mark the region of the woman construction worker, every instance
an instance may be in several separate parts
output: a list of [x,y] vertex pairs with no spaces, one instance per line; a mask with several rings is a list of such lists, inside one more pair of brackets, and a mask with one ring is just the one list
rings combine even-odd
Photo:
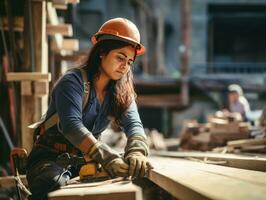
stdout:
[[[28,158],[27,169],[27,178],[29,187],[32,193],[29,199],[46,199],[47,193],[65,184],[71,178],[78,174],[79,169],[72,166],[67,168],[58,161],[58,157],[67,153],[70,155],[84,155],[88,156],[103,167],[111,177],[126,177],[130,176],[133,178],[143,177],[147,172],[151,165],[147,162],[148,149],[147,142],[142,123],[140,119],[135,101],[135,92],[133,87],[132,72],[132,66],[137,56],[144,54],[145,48],[140,42],[140,35],[136,26],[129,20],[122,18],[114,18],[104,23],[96,34],[91,39],[93,46],[85,64],[79,68],[73,69],[64,74],[54,87],[52,91],[51,101],[46,115],[38,122],[32,126],[35,130],[37,137],[33,148]],[[125,152],[123,156],[112,149],[107,145],[98,141],[98,138],[112,120],[123,129],[127,136],[127,144],[125,148]]]

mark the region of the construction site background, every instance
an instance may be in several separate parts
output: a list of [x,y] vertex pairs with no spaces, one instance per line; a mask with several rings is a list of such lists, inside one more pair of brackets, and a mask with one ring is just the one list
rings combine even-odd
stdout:
[[[24,143],[23,133],[27,131],[25,121],[39,118],[44,113],[49,101],[49,92],[56,81],[66,70],[80,65],[85,59],[92,45],[90,41],[91,37],[106,20],[116,17],[124,17],[130,19],[139,27],[142,38],[142,43],[146,46],[147,52],[143,57],[137,59],[134,65],[135,88],[138,96],[137,100],[140,115],[150,143],[150,149],[155,150],[182,151],[186,150],[213,151],[220,153],[235,153],[244,152],[265,154],[266,150],[265,131],[265,115],[266,67],[266,1],[262,0],[155,0],[81,0],[76,4],[67,4],[66,8],[57,10],[57,24],[69,24],[71,28],[68,33],[57,35],[48,30],[55,24],[50,13],[54,13],[54,5],[45,7],[47,11],[44,21],[46,29],[45,35],[37,39],[46,38],[45,51],[41,53],[42,57],[34,55],[34,51],[39,51],[31,37],[37,31],[31,29],[34,16],[38,16],[38,12],[30,16],[28,1],[5,0],[0,2],[0,22],[1,36],[0,55],[1,59],[0,68],[0,175],[10,175],[9,153],[11,147],[20,146]],[[228,88],[229,84],[237,84],[242,87],[251,109],[246,115],[246,120],[236,113],[223,112],[228,108]],[[102,135],[102,140],[119,149],[124,147],[126,141],[125,134],[115,129],[109,129]],[[12,79],[13,75],[7,76],[8,72],[41,72],[47,75],[39,82],[33,79],[28,83]],[[65,41],[66,48],[57,44],[59,40]],[[43,92],[39,94],[34,94],[39,88]],[[23,90],[27,87],[33,88],[29,91]],[[25,111],[23,101],[29,110]],[[115,132],[116,136],[107,137]],[[30,99],[29,103],[25,103],[26,99]],[[35,110],[34,106],[40,108]]]

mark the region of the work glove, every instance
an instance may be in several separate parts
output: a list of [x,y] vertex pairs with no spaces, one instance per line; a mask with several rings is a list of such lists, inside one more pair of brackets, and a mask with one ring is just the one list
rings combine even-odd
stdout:
[[129,176],[131,176],[134,180],[134,178],[143,177],[147,174],[149,170],[153,168],[151,164],[149,163],[147,158],[148,152],[148,147],[146,139],[146,137],[141,135],[136,135],[129,138],[128,139],[127,144],[125,150],[125,159],[126,161],[129,165]]
[[128,171],[129,167],[128,165],[117,152],[113,150],[107,145],[103,143],[99,142],[97,142],[90,148],[87,154],[91,158],[95,161],[101,164],[102,166],[108,173],[111,177],[115,177],[117,176],[124,177],[128,176]]
[[124,177],[128,177],[128,175],[129,165],[121,158],[116,158],[109,162],[105,168],[107,168],[107,169],[112,171],[112,172],[115,176]]

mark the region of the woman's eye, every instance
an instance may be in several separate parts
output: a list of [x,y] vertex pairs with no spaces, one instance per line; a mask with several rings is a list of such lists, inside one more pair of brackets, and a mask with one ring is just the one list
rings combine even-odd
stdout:
[[119,62],[123,62],[124,60],[122,57],[118,56],[117,55],[117,59]]

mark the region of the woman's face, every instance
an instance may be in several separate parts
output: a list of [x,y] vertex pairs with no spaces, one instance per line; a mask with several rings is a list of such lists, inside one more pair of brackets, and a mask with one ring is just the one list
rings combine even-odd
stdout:
[[228,94],[228,97],[229,103],[236,103],[239,97],[238,93],[234,92],[232,92]]
[[101,56],[101,75],[105,75],[106,76],[111,80],[118,80],[122,78],[130,69],[133,64],[135,55],[135,49],[131,46],[125,46],[125,47],[118,49],[111,50],[108,54],[104,55]]

